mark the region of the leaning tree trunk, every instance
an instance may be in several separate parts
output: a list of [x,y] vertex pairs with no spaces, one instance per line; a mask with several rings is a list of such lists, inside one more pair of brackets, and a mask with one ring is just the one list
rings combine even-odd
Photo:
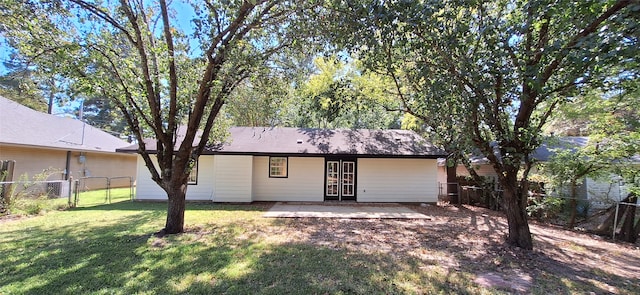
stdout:
[[504,189],[503,204],[508,223],[509,233],[507,240],[507,243],[521,248],[530,250],[533,249],[532,239],[527,220],[526,207],[526,196],[522,192],[512,185],[503,185]]
[[[636,231],[637,227],[635,225],[636,210],[636,206],[632,205],[628,205],[624,204],[626,205],[622,205],[625,209],[624,219],[620,233],[620,239],[627,242],[634,243],[638,240],[638,232]],[[627,196],[628,203],[637,204],[637,196],[632,193]]]
[[184,217],[186,201],[186,190],[187,186],[185,183],[167,191],[168,201],[168,207],[166,223],[164,229],[160,230],[160,234],[173,234],[182,233],[184,230]]
[[[618,205],[614,205],[608,209],[609,214],[605,220],[597,227],[594,233],[601,235],[610,236],[613,230],[614,220],[621,221],[623,216],[625,212],[624,207],[621,207],[622,210],[618,210],[616,215],[616,206]],[[628,196],[620,202],[629,202],[630,196]]]

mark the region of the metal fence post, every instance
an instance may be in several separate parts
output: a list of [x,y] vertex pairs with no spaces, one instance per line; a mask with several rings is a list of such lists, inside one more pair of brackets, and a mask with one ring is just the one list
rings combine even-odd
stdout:
[[77,207],[78,203],[79,194],[79,190],[78,188],[80,180],[75,180],[74,201],[74,207]]
[[71,201],[72,189],[73,177],[69,177],[68,182],[68,189],[69,187],[68,195],[68,206],[72,207],[72,199]]

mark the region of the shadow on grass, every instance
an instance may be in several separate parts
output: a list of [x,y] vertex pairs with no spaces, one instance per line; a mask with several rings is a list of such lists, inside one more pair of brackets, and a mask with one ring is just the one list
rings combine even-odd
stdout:
[[[109,218],[110,212],[93,211],[89,208],[76,208],[59,214],[77,214],[91,220],[80,220],[57,226],[36,225],[27,222],[20,229],[2,231],[0,239],[0,294],[84,294],[88,293],[117,294],[147,293],[153,294],[373,294],[442,293],[472,294],[495,291],[483,289],[472,282],[479,271],[485,271],[486,264],[476,264],[467,254],[474,244],[458,243],[442,238],[463,239],[468,228],[446,225],[424,225],[416,221],[321,220],[301,219],[274,220],[267,225],[275,232],[289,226],[288,232],[304,231],[307,235],[300,239],[286,239],[293,242],[267,242],[269,231],[260,231],[261,224],[239,218],[223,225],[213,219],[187,228],[187,233],[158,239],[149,234],[149,226],[165,215],[165,203],[121,203],[104,205],[100,210],[139,210]],[[619,293],[634,293],[635,284],[625,285],[626,280],[636,284],[637,279],[580,268],[576,262],[564,263],[543,252],[526,253],[507,251],[497,243],[481,247],[492,251],[484,255],[501,255],[511,263],[503,272],[510,274],[516,267],[531,273],[534,281],[530,290],[534,293],[612,293],[607,284],[613,285]],[[416,248],[428,253],[440,253],[457,260],[457,267],[441,266],[437,260],[426,260],[410,255]],[[502,222],[490,222],[482,214],[468,220],[473,229],[486,229],[487,233],[504,231]],[[247,205],[193,204],[204,210],[236,211]],[[561,251],[557,241],[548,240],[543,247]],[[353,249],[348,244],[361,243]],[[371,249],[375,251],[360,251],[356,249]],[[55,223],[55,217],[46,220]],[[572,286],[577,281],[581,286]]]
[[[418,265],[406,260],[398,260],[386,255],[354,253],[343,249],[332,249],[301,243],[267,243],[259,238],[246,236],[243,224],[221,226],[207,225],[195,231],[159,239],[142,233],[145,229],[134,226],[149,222],[156,217],[152,214],[143,213],[121,218],[116,225],[66,225],[51,229],[45,226],[33,226],[23,229],[4,232],[2,255],[9,258],[0,260],[0,294],[82,294],[89,293],[130,294],[135,293],[168,294],[184,293],[197,294],[369,294],[377,293],[400,294],[409,292],[402,282],[419,272]],[[467,293],[465,288],[452,288],[443,281],[435,281],[434,288],[462,293]]]

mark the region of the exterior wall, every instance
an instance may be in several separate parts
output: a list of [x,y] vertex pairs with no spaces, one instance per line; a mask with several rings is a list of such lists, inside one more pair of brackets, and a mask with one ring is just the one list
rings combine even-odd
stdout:
[[213,165],[214,169],[213,184],[214,187],[213,202],[252,202],[252,182],[253,156],[225,155],[216,155]]
[[203,155],[198,158],[197,171],[197,183],[188,185],[187,192],[187,200],[212,200],[214,195],[214,185],[215,173],[214,169],[215,165],[215,161],[214,156],[210,155]]
[[[480,165],[475,165],[473,166],[478,174],[478,175],[493,178],[496,185],[496,187],[498,183],[497,178],[497,174],[493,168],[490,164],[484,164]],[[443,195],[447,195],[447,186],[443,184],[447,183],[446,166],[438,166],[437,174],[438,180],[439,194]],[[470,174],[464,166],[459,164],[456,168],[456,176],[470,176]]]
[[296,157],[288,157],[288,178],[269,178],[269,156],[255,156],[253,162],[253,201],[316,201],[320,202],[324,200],[324,158]]
[[[140,200],[167,200],[166,192],[151,179],[151,174],[145,164],[141,156],[137,155],[137,173],[136,190],[135,199]],[[157,168],[157,162],[153,156],[152,159]]]
[[584,185],[586,188],[586,195],[592,205],[597,209],[608,207],[625,198],[621,194],[621,190],[620,181],[616,181],[620,178],[615,175],[611,175],[609,179],[598,179],[586,178]]
[[[198,176],[196,184],[190,184],[187,189],[186,200],[196,200],[200,201],[205,200],[210,200],[213,198],[214,188],[213,184],[214,174],[214,156],[200,156],[198,160]],[[167,196],[165,191],[151,179],[151,175],[141,156],[138,155],[138,162],[137,166],[138,176],[136,188],[136,199],[141,200],[167,200]],[[156,158],[152,156],[153,163],[158,167]]]
[[[32,181],[34,176],[41,174],[46,170],[55,172],[50,174],[47,180],[57,180],[64,179],[64,175],[67,159],[67,151],[54,149],[31,147],[2,145],[0,148],[0,160],[12,160],[16,161],[13,180],[17,180],[21,177],[25,177]],[[136,155],[119,153],[104,153],[72,151],[70,155],[70,175],[76,179],[89,176],[98,177],[133,177],[135,180],[136,172]]]
[[357,174],[357,201],[363,202],[437,202],[438,189],[437,182],[437,161],[434,159],[376,159],[363,158],[358,159]]
[[447,179],[446,166],[442,165],[444,166],[437,166],[437,171],[438,191],[439,189],[438,194],[442,196],[446,196],[448,192],[446,182],[447,184]]

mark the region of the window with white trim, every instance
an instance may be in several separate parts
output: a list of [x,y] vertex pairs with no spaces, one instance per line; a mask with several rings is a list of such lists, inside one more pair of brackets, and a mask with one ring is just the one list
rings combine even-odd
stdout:
[[269,177],[278,178],[284,178],[288,177],[288,158],[286,157],[270,157],[269,160]]
[[190,172],[188,180],[188,184],[193,185],[197,185],[198,171],[198,161],[197,159],[195,160],[191,160],[193,161],[192,164],[193,165]]

